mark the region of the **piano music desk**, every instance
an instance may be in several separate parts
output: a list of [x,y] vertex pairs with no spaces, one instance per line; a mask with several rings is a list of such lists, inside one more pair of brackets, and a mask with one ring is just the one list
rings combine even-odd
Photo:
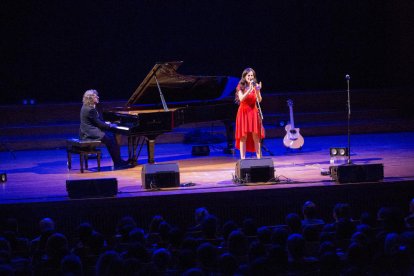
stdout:
[[79,154],[80,158],[80,168],[82,174],[84,171],[84,167],[88,170],[88,155],[92,154],[96,154],[97,160],[98,171],[100,171],[101,150],[96,147],[101,146],[101,141],[97,140],[82,140],[73,138],[66,141],[67,148],[66,146],[67,154],[67,161],[68,169],[70,170],[72,166],[72,154]]

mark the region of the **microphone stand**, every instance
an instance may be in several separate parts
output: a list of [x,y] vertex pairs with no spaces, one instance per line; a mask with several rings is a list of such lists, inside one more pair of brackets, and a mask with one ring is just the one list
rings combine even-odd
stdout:
[[351,164],[351,160],[350,157],[351,153],[350,142],[350,120],[351,114],[350,91],[349,87],[350,77],[348,74],[345,77],[345,78],[347,82],[347,106],[348,110],[347,125],[347,131],[348,149],[348,157],[347,164]]
[[[261,119],[262,125],[262,129],[263,127],[263,117],[264,119],[263,115],[260,105],[259,101],[256,95],[256,102],[258,109],[259,115]],[[261,148],[272,156],[274,156],[274,153],[269,150],[264,144],[264,139],[262,139],[261,142]]]

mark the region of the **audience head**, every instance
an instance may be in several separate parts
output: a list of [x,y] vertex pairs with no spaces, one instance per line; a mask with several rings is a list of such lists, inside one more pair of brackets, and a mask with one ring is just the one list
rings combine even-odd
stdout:
[[182,230],[181,232],[181,229],[177,227],[172,227],[169,232],[168,234],[169,236],[169,241],[171,246],[175,248],[179,248],[181,245],[183,240],[184,234]]
[[104,237],[101,233],[94,231],[91,235],[88,242],[88,245],[91,251],[91,254],[99,255],[100,254],[105,250],[106,246],[106,242]]
[[53,233],[48,239],[46,245],[46,253],[50,259],[60,259],[67,254],[69,250],[67,238],[62,234],[60,233]]
[[290,213],[286,216],[285,220],[285,224],[286,223],[290,230],[290,233],[301,233],[302,231],[302,226],[301,219],[298,214],[294,213]]
[[305,254],[305,250],[306,242],[302,235],[301,234],[293,233],[294,234],[289,235],[287,242],[287,248],[290,255],[293,259],[299,259],[303,258]]
[[232,220],[229,220],[224,223],[222,227],[222,235],[225,241],[226,240],[227,242],[229,236],[231,232],[237,229],[238,229],[238,227],[236,223]]
[[119,235],[124,239],[127,239],[130,231],[137,227],[137,225],[135,219],[130,216],[125,216],[121,218],[117,225],[116,230]]
[[208,270],[216,267],[217,265],[218,254],[218,250],[216,246],[214,246],[210,243],[206,242],[207,243],[202,243],[197,249],[197,258],[200,263],[201,267]]
[[228,239],[228,252],[232,254],[237,257],[246,256],[248,252],[248,240],[245,234],[239,230],[234,230],[236,231],[231,232]]
[[77,231],[79,236],[79,240],[84,243],[87,243],[91,237],[94,232],[94,230],[92,226],[89,222],[82,222],[78,227]]
[[259,227],[257,231],[257,236],[259,241],[264,244],[270,244],[271,242],[272,232],[270,228],[266,226],[261,226],[263,227]]
[[122,275],[122,260],[119,254],[115,251],[107,251],[103,253],[99,256],[99,257],[96,264],[96,275],[103,276],[107,276]]
[[310,219],[317,218],[317,210],[316,205],[314,202],[310,201],[306,201],[303,206],[302,208],[302,212],[305,219]]
[[320,238],[321,228],[316,225],[309,224],[304,226],[303,227],[303,231],[302,229],[303,235],[306,241],[318,241]]
[[357,267],[362,267],[368,264],[369,258],[369,253],[367,247],[363,245],[356,243],[351,243],[348,248],[347,251],[347,259],[350,265],[353,265]]
[[158,232],[160,236],[163,241],[168,241],[169,237],[169,233],[172,227],[171,226],[168,222],[164,221],[163,221],[159,224],[158,231]]
[[250,243],[248,252],[249,260],[252,261],[258,258],[262,257],[266,257],[267,251],[266,253],[266,248],[264,244],[257,241],[254,241]]
[[149,227],[149,233],[158,233],[159,231],[159,226],[164,220],[164,218],[160,215],[156,215],[152,217]]
[[362,212],[360,218],[360,223],[363,224],[370,225],[368,226],[374,227],[376,226],[376,222],[375,217],[370,214],[372,213],[366,212]]
[[216,234],[218,226],[218,221],[216,216],[212,215],[208,215],[204,220],[202,223],[202,231],[204,235],[205,238],[209,238],[212,239],[216,238]]
[[154,252],[152,256],[152,261],[155,266],[159,272],[164,272],[170,267],[171,263],[171,254],[168,250],[164,248],[160,248],[155,251]]
[[61,267],[62,275],[73,276],[82,276],[83,274],[83,270],[82,263],[80,259],[77,255],[73,254],[68,254],[62,259],[61,263]]
[[284,227],[280,226],[275,228],[274,228],[272,232],[272,236],[271,238],[272,244],[277,244],[283,247],[286,246],[288,235],[289,237],[289,231]]
[[229,253],[223,253],[219,258],[218,265],[219,271],[221,274],[222,275],[235,275],[236,272],[239,266],[239,263],[236,257],[233,255]]
[[196,224],[201,224],[203,221],[209,214],[208,210],[204,207],[200,207],[195,210],[195,220]]
[[55,231],[55,225],[54,221],[50,218],[43,218],[39,223],[39,229],[41,233],[51,232]]
[[384,231],[389,232],[398,232],[398,233],[402,232],[405,228],[405,221],[401,211],[397,208],[393,208],[383,207],[378,211],[377,215],[379,220],[381,221]]
[[339,219],[349,220],[351,217],[349,204],[345,203],[337,203],[334,208],[333,211],[333,216],[336,221],[341,220]]
[[145,234],[143,229],[136,227],[129,232],[129,236],[128,240],[131,242],[137,242],[141,244],[145,244]]
[[254,220],[255,219],[249,218],[245,218],[243,221],[242,229],[243,233],[247,236],[256,236],[257,234],[257,226]]
[[396,233],[389,233],[388,235],[387,233],[384,243],[384,253],[389,256],[396,255],[404,246],[403,247],[403,242],[400,236]]

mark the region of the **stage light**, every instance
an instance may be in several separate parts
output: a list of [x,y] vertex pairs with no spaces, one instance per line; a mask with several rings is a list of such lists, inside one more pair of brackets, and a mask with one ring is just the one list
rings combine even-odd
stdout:
[[0,183],[8,182],[7,181],[7,174],[3,172],[0,172]]
[[330,150],[330,164],[333,165],[345,164],[346,163],[349,156],[349,151],[347,147],[331,147]]
[[331,147],[330,150],[330,156],[333,157],[337,156],[339,157],[348,156],[349,154],[348,148],[344,147]]

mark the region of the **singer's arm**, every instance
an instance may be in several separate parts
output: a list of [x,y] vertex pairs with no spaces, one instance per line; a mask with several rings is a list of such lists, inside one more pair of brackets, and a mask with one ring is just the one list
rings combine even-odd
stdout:
[[248,91],[245,93],[242,92],[242,90],[238,90],[237,94],[240,102],[242,102],[249,94],[253,89],[252,87],[249,87]]

